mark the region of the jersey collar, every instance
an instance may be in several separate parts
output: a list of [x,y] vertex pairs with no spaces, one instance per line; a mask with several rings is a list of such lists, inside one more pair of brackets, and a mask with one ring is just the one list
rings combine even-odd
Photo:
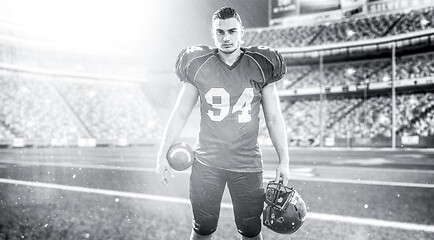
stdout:
[[218,49],[215,49],[214,54],[217,58],[221,64],[229,70],[232,70],[238,65],[242,58],[245,52],[245,49],[243,48],[241,48],[241,52],[236,61],[231,65],[229,65],[226,63],[220,58]]

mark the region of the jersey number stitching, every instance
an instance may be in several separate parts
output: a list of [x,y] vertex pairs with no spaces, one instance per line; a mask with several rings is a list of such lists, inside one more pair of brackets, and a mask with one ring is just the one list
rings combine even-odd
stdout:
[[[230,110],[230,94],[223,88],[211,88],[205,95],[206,102],[211,105],[213,109],[221,110],[219,111],[221,112],[208,110],[207,114],[211,120],[216,121],[221,121],[229,114]],[[254,95],[253,88],[245,88],[242,94],[232,108],[232,113],[239,111],[242,113],[238,116],[238,123],[248,123],[251,119],[251,114],[249,113],[251,110],[251,105]]]

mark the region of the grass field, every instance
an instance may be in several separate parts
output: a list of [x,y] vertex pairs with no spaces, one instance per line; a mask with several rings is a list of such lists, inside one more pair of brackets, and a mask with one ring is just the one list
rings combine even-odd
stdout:
[[[0,219],[0,239],[188,239],[191,227],[191,209],[188,203],[188,173],[178,173],[167,188],[158,183],[152,170],[155,152],[153,148],[105,148],[99,149],[7,149],[0,152]],[[301,229],[292,235],[278,235],[264,228],[263,233],[265,239],[434,239],[434,214],[433,163],[431,152],[378,152],[350,151],[346,152],[326,151],[294,150],[291,185],[301,193],[308,206],[309,215]],[[214,239],[238,239],[229,198],[226,193],[218,227]],[[264,151],[265,176],[274,168],[271,152]],[[379,159],[378,155],[384,159],[383,163],[368,166],[355,164],[357,159]],[[347,159],[347,164],[335,163]],[[349,180],[366,181],[358,184]],[[414,164],[405,168],[407,162]]]

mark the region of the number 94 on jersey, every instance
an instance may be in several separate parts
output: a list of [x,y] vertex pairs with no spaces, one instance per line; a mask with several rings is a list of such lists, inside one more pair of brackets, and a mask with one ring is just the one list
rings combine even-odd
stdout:
[[226,118],[230,113],[234,114],[239,112],[238,119],[238,123],[246,123],[251,121],[251,105],[253,100],[254,94],[253,88],[245,88],[241,95],[233,106],[231,106],[230,101],[231,97],[229,93],[223,88],[211,88],[205,95],[205,99],[207,103],[211,105],[212,108],[221,111],[214,111],[208,110],[207,114],[212,121],[221,121]]

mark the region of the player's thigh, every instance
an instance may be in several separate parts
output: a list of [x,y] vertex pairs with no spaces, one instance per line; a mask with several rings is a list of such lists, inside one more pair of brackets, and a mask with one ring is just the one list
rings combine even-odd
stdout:
[[211,168],[202,164],[197,161],[193,165],[190,180],[190,200],[192,205],[193,215],[193,227],[196,232],[201,235],[208,235],[215,231],[218,223],[221,202],[226,182],[220,169]]
[[[265,193],[262,175],[262,172],[232,172],[229,177],[227,182],[230,193],[234,206],[243,206],[247,203],[253,204],[255,208],[250,209],[249,213],[259,208],[262,212],[263,205],[265,198]],[[244,207],[241,209],[245,209]]]
[[228,186],[232,200],[236,224],[239,232],[243,235],[249,237],[254,237],[261,231],[261,216],[264,204],[265,194],[263,185],[262,172],[256,172],[254,173],[233,173],[228,181]]

